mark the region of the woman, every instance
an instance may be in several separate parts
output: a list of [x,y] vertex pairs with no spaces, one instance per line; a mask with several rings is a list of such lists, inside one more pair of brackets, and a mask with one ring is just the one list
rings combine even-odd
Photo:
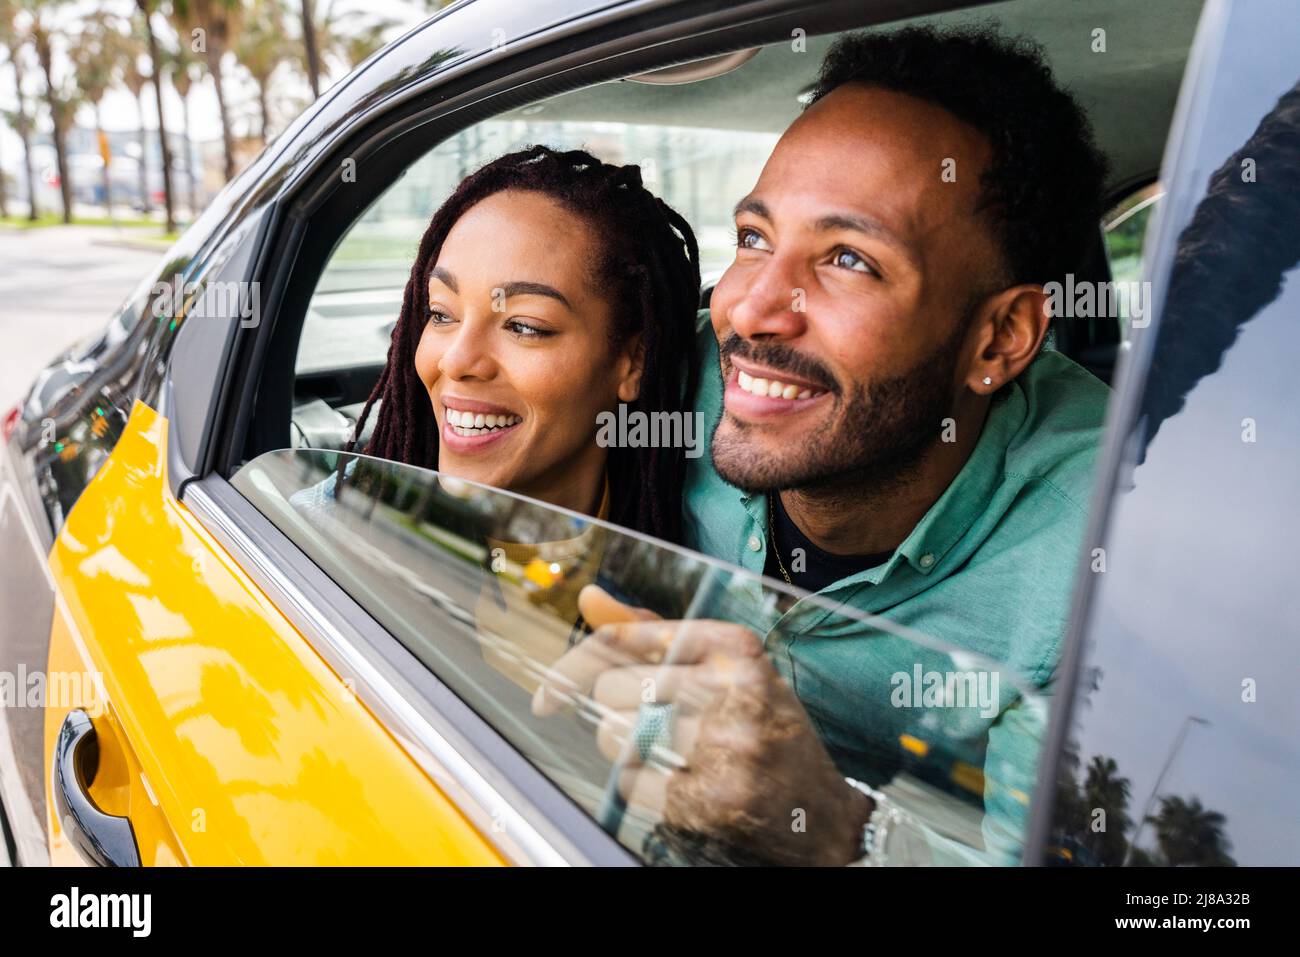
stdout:
[[560,152],[539,145],[492,161],[465,179],[431,219],[412,269],[385,368],[357,423],[351,450],[376,402],[379,416],[364,452],[502,488],[678,542],[685,460],[683,448],[603,448],[597,443],[598,415],[626,403],[629,412],[688,412],[693,406],[697,372],[690,356],[700,286],[698,248],[687,222],[643,187],[637,166],[612,166],[583,151]]
[[[412,268],[384,369],[362,412],[346,451],[352,451],[377,405],[377,422],[363,450],[366,454],[501,488],[671,541],[679,541],[686,449],[665,447],[605,448],[597,441],[599,415],[626,403],[628,413],[690,412],[696,388],[696,365],[691,356],[700,283],[697,243],[687,222],[643,187],[637,167],[607,165],[584,151],[561,152],[538,146],[493,160],[464,180],[432,217]],[[608,542],[604,528],[590,525],[577,539],[524,542],[504,528],[481,528],[485,587],[476,603],[475,617],[486,658],[531,694],[539,675],[582,631],[576,594],[594,580],[616,595],[619,584],[600,573]],[[333,479],[293,499],[311,513],[321,512],[334,488]],[[520,621],[537,622],[539,611],[550,627],[521,628]]]

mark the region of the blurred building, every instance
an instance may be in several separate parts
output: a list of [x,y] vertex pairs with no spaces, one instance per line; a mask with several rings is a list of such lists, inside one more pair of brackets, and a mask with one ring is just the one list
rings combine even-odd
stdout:
[[[109,150],[108,181],[115,209],[142,212],[146,207],[161,211],[164,200],[160,138],[156,130],[145,130],[142,145],[139,131],[104,131]],[[185,218],[190,214],[190,196],[200,210],[222,185],[221,143],[188,143],[188,168],[185,138],[169,130],[168,142],[172,155],[172,177],[176,212]],[[103,207],[105,195],[104,170],[97,133],[93,128],[77,126],[69,130],[67,141],[69,173],[73,188],[73,201],[79,207]],[[43,132],[33,136],[32,151],[38,206],[42,212],[61,212],[58,168],[51,133]],[[2,159],[7,198],[11,214],[27,203],[27,182],[21,150],[7,149]],[[140,167],[143,155],[146,176],[142,187]],[[83,215],[94,211],[78,208]]]

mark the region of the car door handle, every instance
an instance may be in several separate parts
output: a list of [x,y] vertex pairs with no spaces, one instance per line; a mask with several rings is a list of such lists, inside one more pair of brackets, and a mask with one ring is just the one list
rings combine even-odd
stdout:
[[90,797],[88,788],[98,766],[99,751],[96,731],[88,714],[83,709],[69,711],[56,740],[53,765],[53,794],[60,822],[69,841],[87,862],[103,867],[139,867],[141,863],[133,828],[128,818],[109,815],[101,811]]

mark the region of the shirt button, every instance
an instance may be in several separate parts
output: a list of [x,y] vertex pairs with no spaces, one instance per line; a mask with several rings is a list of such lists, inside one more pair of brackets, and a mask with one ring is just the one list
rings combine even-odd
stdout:
[[748,547],[751,551],[756,552],[760,551],[763,547],[760,538],[756,535],[751,535],[748,540]]
[[929,568],[934,565],[935,559],[932,553],[926,553],[919,558],[919,563],[922,568]]

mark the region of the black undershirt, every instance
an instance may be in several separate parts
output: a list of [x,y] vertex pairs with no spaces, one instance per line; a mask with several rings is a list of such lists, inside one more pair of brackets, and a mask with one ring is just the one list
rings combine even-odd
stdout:
[[[893,551],[863,555],[840,555],[824,551],[811,542],[800,530],[783,508],[779,494],[771,494],[769,498],[773,536],[768,545],[764,574],[780,581],[786,580],[778,566],[777,555],[779,549],[780,559],[793,584],[810,592],[819,591],[840,580],[883,563],[891,557]],[[802,548],[802,562],[794,550]]]

